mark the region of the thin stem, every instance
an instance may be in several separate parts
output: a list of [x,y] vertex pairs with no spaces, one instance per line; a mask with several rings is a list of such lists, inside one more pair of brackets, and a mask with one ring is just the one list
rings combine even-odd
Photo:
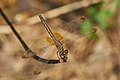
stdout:
[[8,18],[4,13],[0,7],[0,12],[2,16],[6,22],[10,27],[14,33],[21,43],[25,50],[26,52],[29,48],[25,42],[24,41],[19,34],[15,29],[13,25]]

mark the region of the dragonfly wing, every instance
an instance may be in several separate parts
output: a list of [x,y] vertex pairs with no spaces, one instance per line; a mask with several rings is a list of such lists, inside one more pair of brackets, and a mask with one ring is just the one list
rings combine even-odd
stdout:
[[33,43],[32,44],[30,48],[39,56],[44,58],[48,56],[50,56],[48,55],[54,51],[52,50],[56,50],[57,53],[57,50],[55,46],[56,45],[51,45],[51,44],[47,42],[46,38],[48,37],[46,36],[44,36],[42,37]]
[[51,46],[46,42],[46,36],[45,35],[43,36],[31,43],[30,48],[31,49],[36,52],[37,50],[41,50],[49,47]]
[[68,36],[69,38],[68,34],[73,33],[78,35],[82,34],[80,32],[80,25],[84,23],[85,21],[85,17],[81,16],[77,18],[68,23],[64,24],[66,25],[61,25],[60,27],[62,30],[63,28],[65,32],[62,34],[62,35],[67,38]]
[[69,40],[76,38],[77,37],[81,38],[82,34],[81,36],[80,29],[80,25],[85,21],[85,17],[81,16],[79,17],[78,18],[73,20],[70,22],[63,25],[53,26],[53,27],[52,31],[59,34],[65,39],[66,38],[67,39],[71,39]]
[[[54,60],[58,59],[57,57],[57,53],[56,55],[57,51],[57,47],[56,49],[55,45],[52,45],[47,42],[46,37],[48,36],[42,36],[41,38],[32,43],[30,48],[39,56],[42,58],[47,59]],[[37,75],[38,74],[42,71],[40,70],[44,70],[42,69],[46,66],[48,66],[44,63],[40,63],[39,61],[35,61],[34,67],[33,70],[33,74]]]
[[[42,53],[43,55],[43,51],[46,51],[44,50],[50,47],[50,46],[46,41],[46,36],[42,36],[42,37],[36,40],[30,44],[30,48],[34,53],[35,51],[36,56],[37,55],[41,53],[38,51],[42,51],[41,55]],[[30,51],[28,50],[26,51],[25,52],[22,56],[23,59],[24,57],[24,59],[29,57],[25,54]]]
[[[42,57],[46,59],[50,59],[55,60],[53,59],[58,59],[56,53],[56,49],[57,51],[56,47],[49,47],[49,48],[44,50],[47,50],[43,52],[45,53],[40,57]],[[34,75],[37,75],[41,73],[41,71],[42,71],[46,68],[44,67],[50,66],[50,65],[46,63],[47,64],[43,63],[38,63],[40,62],[36,61],[33,72]],[[51,66],[53,66],[52,64]]]
[[[86,20],[87,19],[83,16],[81,16],[75,19],[70,22],[63,25],[59,25],[55,27],[57,28],[53,28],[56,29],[53,31],[60,33],[58,34],[62,34],[60,35],[65,39],[73,40],[77,40],[81,38],[82,37],[84,36],[81,34],[81,26]],[[96,30],[96,29],[92,29],[94,33]]]

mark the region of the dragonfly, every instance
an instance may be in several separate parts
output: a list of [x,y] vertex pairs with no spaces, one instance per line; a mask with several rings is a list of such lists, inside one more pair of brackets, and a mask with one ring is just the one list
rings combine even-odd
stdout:
[[[16,36],[22,45],[25,50],[25,54],[21,57],[26,58],[30,58],[34,59],[43,63],[50,64],[55,64],[60,63],[60,60],[50,60],[39,57],[35,52],[31,50],[22,38],[16,30],[13,25],[10,21],[6,15],[2,10],[0,7],[0,13],[6,22],[12,30],[13,32]],[[61,52],[63,51],[59,52],[59,53],[63,53],[59,55],[61,56],[60,57],[63,59],[64,63],[66,60],[63,58],[67,58],[66,55],[66,53],[69,51],[65,50],[64,49],[64,53]]]
[[39,16],[42,23],[50,36],[50,37],[47,38],[48,42],[51,42],[52,39],[53,43],[50,44],[55,44],[55,45],[57,49],[57,53],[56,51],[58,58],[59,59],[50,59],[44,58],[40,56],[39,57],[37,53],[36,55],[36,52],[30,48],[28,46],[20,35],[15,28],[6,15],[0,7],[0,13],[3,18],[9,26],[18,39],[22,45],[25,51],[24,55],[21,57],[25,59],[27,58],[31,58],[37,60],[39,62],[41,62],[45,64],[56,64],[60,63],[67,62],[68,56],[68,51],[69,50],[65,49],[64,48],[61,41],[54,36],[54,34],[57,36],[59,36],[61,35],[57,33],[53,33],[52,32],[44,19],[41,15]]
[[[84,22],[85,21],[85,17],[83,16],[78,17],[77,19],[71,21],[71,22],[64,24],[66,25],[61,25],[60,27],[60,24],[58,29],[60,31],[55,32],[57,31],[54,32],[52,31],[47,23],[44,18],[43,15],[39,15],[39,17],[45,29],[49,35],[51,37],[45,36],[41,38],[36,41],[35,42],[31,47],[31,48],[33,47],[37,47],[35,46],[41,43],[45,43],[46,44],[38,49],[38,47],[34,49],[33,49],[36,53],[40,54],[39,53],[47,54],[45,53],[48,52],[46,53],[51,52],[51,54],[49,54],[50,56],[44,57],[48,59],[51,55],[56,52],[57,54],[57,56],[60,61],[60,63],[66,62],[68,58],[68,49],[66,49],[63,47],[64,43],[64,39],[67,37],[69,37],[71,31],[72,32],[76,31],[75,32],[79,34],[75,36],[74,37],[75,40],[77,37],[81,37],[78,35],[80,35],[80,31],[79,30],[80,24]],[[43,65],[41,69],[36,68],[39,67],[41,66],[38,66],[40,64],[38,63],[37,67],[34,69],[37,69],[32,72],[36,75],[37,75],[42,72],[41,71],[44,67]],[[62,36],[62,33],[59,29],[65,28],[66,29],[70,28],[71,26],[71,29],[69,29],[70,32],[66,31],[62,31],[64,32]],[[52,47],[50,50],[49,48],[52,46]]]
[[[60,62],[60,63],[67,62],[68,56],[67,55],[68,55],[68,50],[67,49],[64,49],[62,42],[59,40],[61,36],[62,37],[59,33],[55,33],[55,34],[51,31],[51,29],[50,29],[49,25],[46,23],[45,19],[43,18],[43,15],[39,15],[39,17],[45,29],[45,28],[50,37],[47,37],[48,38],[48,42],[51,43],[51,45],[55,45],[56,48],[57,48],[57,52],[56,53],[57,53],[57,56]],[[37,71],[33,71],[34,74],[37,75],[40,74],[42,69],[38,72]],[[57,35],[56,37],[55,35]],[[44,66],[43,67],[44,68]],[[59,37],[58,37],[59,36]],[[50,57],[50,56],[49,56]]]
[[[68,51],[69,53],[68,49],[65,49],[64,47],[65,43],[64,40],[68,38],[66,37],[70,37],[67,39],[74,40],[76,39],[77,41],[77,38],[81,38],[80,31],[80,25],[85,22],[85,17],[83,16],[81,16],[75,19],[70,22],[63,25],[59,25],[59,29],[57,26],[57,32],[55,29],[53,32],[53,28],[51,31],[50,27],[45,20],[43,15],[41,15],[43,14],[39,15],[39,17],[41,21],[41,22],[43,25],[49,36],[48,38],[48,36],[44,36],[33,43],[34,46],[30,47],[32,48],[41,43],[45,43],[44,46],[41,47],[41,44],[39,50],[38,47],[34,49],[31,50],[33,50],[38,54],[42,53],[47,55],[45,56],[41,56],[46,58],[47,58],[47,59],[51,57],[52,54],[53,56],[53,53],[57,53],[57,58],[59,59],[60,63],[62,63],[67,62],[68,56]],[[44,63],[42,67],[38,66],[39,64],[39,62],[37,66],[38,67],[35,67],[36,70],[33,71],[34,74],[37,75],[41,73],[41,71],[45,66],[45,65]],[[71,37],[70,34],[71,32],[76,33],[74,36],[75,37],[69,38]],[[62,32],[62,31],[59,30],[64,28],[65,30],[66,28],[66,30]],[[92,29],[95,34],[96,30],[97,29],[92,28],[94,29]],[[49,53],[50,51],[51,53],[50,55]],[[54,28],[56,27],[54,26],[53,26]],[[41,68],[39,69],[40,68],[36,68],[39,67]],[[62,34],[63,32],[63,36]],[[52,49],[51,47],[52,45]],[[70,31],[67,31],[68,30]],[[47,54],[48,53],[48,56]]]

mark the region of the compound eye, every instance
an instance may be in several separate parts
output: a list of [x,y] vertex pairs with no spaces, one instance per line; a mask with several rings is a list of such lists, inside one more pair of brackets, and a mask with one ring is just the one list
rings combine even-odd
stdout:
[[65,50],[64,53],[66,56],[68,54],[68,50]]

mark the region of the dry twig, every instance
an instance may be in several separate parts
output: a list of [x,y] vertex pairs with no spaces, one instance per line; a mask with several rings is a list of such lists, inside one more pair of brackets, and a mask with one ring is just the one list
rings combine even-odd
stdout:
[[[78,9],[90,6],[90,5],[99,3],[100,2],[102,1],[100,0],[84,0],[82,1],[78,1],[64,6],[51,10],[44,13],[42,13],[45,17],[46,19],[53,18],[59,16],[63,14],[65,14]],[[38,15],[35,15],[35,16],[28,18],[26,22],[27,25],[32,25],[37,23],[40,22]],[[2,33],[7,34],[11,32],[8,28],[8,26],[6,25],[2,25],[0,26],[1,30],[0,28],[0,33]]]

